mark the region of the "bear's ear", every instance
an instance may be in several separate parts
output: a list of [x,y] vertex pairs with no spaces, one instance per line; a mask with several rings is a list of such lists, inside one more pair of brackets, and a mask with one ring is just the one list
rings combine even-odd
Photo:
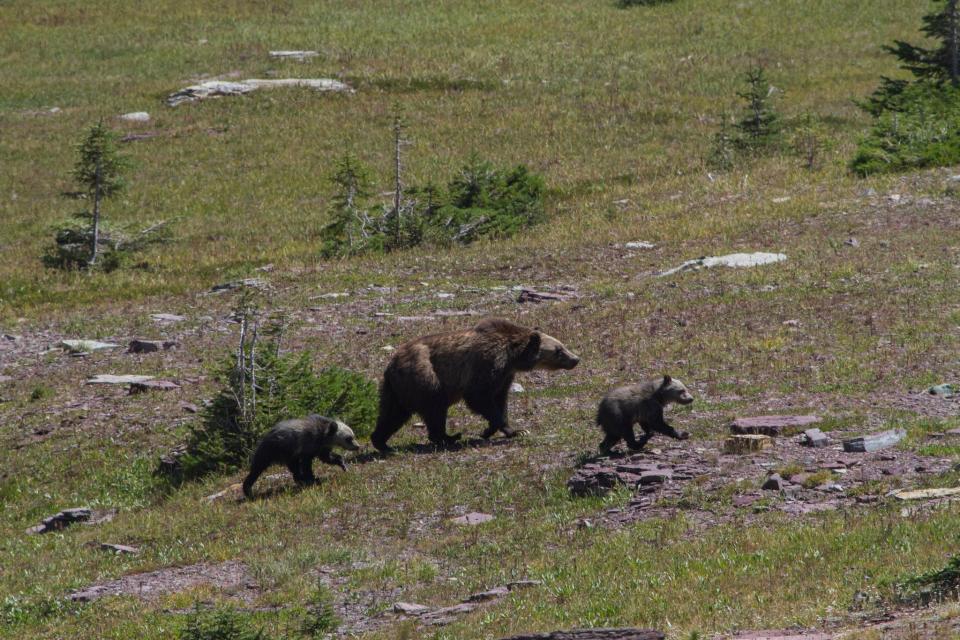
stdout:
[[671,376],[669,375],[664,375],[663,380],[661,386],[661,388],[665,388],[669,386],[671,384],[672,380]]

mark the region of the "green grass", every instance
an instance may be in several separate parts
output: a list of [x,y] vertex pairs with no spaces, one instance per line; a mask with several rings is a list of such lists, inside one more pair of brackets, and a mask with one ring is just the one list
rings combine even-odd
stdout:
[[[956,427],[956,419],[913,414],[899,400],[934,383],[958,381],[958,208],[948,171],[857,179],[846,164],[869,121],[851,101],[874,90],[880,75],[897,73],[880,44],[915,37],[923,3],[804,0],[686,0],[623,11],[612,2],[504,3],[163,2],[146,5],[49,1],[0,4],[0,128],[0,333],[23,335],[30,345],[0,356],[0,421],[0,637],[171,638],[195,603],[238,603],[206,586],[143,603],[128,596],[78,606],[62,600],[69,590],[127,574],[201,562],[244,561],[259,587],[245,616],[277,637],[301,637],[309,606],[350,593],[373,615],[402,600],[440,606],[513,579],[543,580],[449,627],[415,632],[413,637],[470,640],[573,626],[631,625],[661,627],[675,639],[740,629],[808,625],[845,614],[860,590],[890,603],[904,578],[941,568],[956,549],[960,512],[956,505],[904,518],[893,505],[794,519],[773,511],[705,530],[679,516],[613,530],[582,523],[628,501],[626,493],[574,501],[564,486],[577,460],[600,443],[593,419],[597,399],[611,386],[667,373],[685,380],[698,402],[669,416],[702,447],[719,438],[733,414],[821,413],[825,429],[847,432],[885,423],[909,429],[904,447],[960,460],[956,443],[926,435]],[[323,484],[300,492],[285,482],[274,497],[249,503],[203,500],[241,477],[212,477],[169,493],[151,474],[156,457],[184,439],[192,420],[179,401],[198,403],[215,394],[214,368],[236,346],[236,326],[225,322],[236,296],[199,296],[215,284],[254,274],[272,283],[261,304],[289,315],[285,349],[315,353],[316,366],[342,365],[375,379],[390,356],[382,347],[474,320],[403,321],[375,314],[426,315],[441,309],[505,315],[559,337],[583,358],[575,371],[519,376],[527,392],[511,396],[511,420],[532,435],[506,446],[399,456],[352,465],[348,473],[317,465]],[[390,122],[397,101],[410,124],[404,165],[411,182],[443,181],[474,152],[500,165],[526,164],[547,179],[547,222],[508,240],[439,251],[425,249],[325,262],[317,256],[329,198],[326,176],[338,154],[350,149],[384,177],[391,173]],[[135,163],[128,192],[104,209],[117,222],[175,219],[173,243],[147,250],[142,265],[105,275],[44,271],[39,262],[54,225],[77,204],[64,199],[77,140],[101,116],[123,133],[150,130],[162,135],[123,146]],[[723,113],[734,109],[744,70],[765,63],[788,129],[814,112],[831,138],[816,171],[789,154],[758,159],[709,176],[703,161]],[[350,96],[280,90],[169,108],[161,100],[199,75],[234,73],[239,77],[340,77],[357,88]],[[43,351],[61,338],[169,337],[182,342],[178,350],[136,357],[112,351],[77,359]],[[784,251],[786,263],[750,270],[711,270],[659,278],[656,273],[698,256],[755,250]],[[22,533],[48,514],[79,505],[119,509],[111,523],[40,536]],[[181,392],[135,395],[81,384],[90,374],[107,372],[158,375],[183,381]],[[571,285],[580,297],[561,303],[518,306],[514,286]],[[682,501],[726,508],[738,484],[711,495],[692,487]],[[269,49],[317,49],[322,55],[304,64],[271,61]],[[477,435],[481,422],[460,407],[451,414],[451,430]],[[497,519],[474,529],[448,522],[466,511],[492,512]],[[138,556],[112,555],[86,545],[94,540],[139,545]],[[153,114],[149,125],[123,125],[112,116],[139,109]],[[185,323],[161,329],[148,316],[161,311],[187,315]],[[363,637],[394,639],[403,626],[390,624]],[[629,251],[615,246],[631,240],[654,241],[656,249]],[[398,444],[424,441],[425,433],[407,425]],[[956,471],[928,483],[952,487]],[[345,291],[347,298],[317,299],[320,294]],[[322,586],[318,574],[342,581]]]

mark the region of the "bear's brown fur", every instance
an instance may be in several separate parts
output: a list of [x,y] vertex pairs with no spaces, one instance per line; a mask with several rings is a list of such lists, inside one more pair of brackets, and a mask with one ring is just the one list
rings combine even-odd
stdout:
[[386,441],[416,412],[426,423],[431,442],[440,446],[460,438],[446,433],[447,410],[450,406],[463,399],[471,410],[489,421],[483,437],[488,438],[500,430],[507,438],[515,435],[507,421],[507,397],[515,372],[536,369],[573,369],[580,359],[552,336],[500,319],[489,317],[470,329],[426,336],[405,343],[397,349],[385,371],[380,389],[380,410],[376,428],[371,437],[372,444],[382,451],[390,451]]

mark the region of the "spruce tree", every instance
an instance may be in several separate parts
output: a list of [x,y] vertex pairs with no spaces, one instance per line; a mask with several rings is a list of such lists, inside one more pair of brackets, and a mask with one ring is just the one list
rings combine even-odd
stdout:
[[[934,0],[936,9],[923,17],[922,32],[938,44],[928,48],[898,40],[892,45],[884,46],[884,50],[894,55],[901,62],[901,68],[910,71],[916,80],[929,82],[939,85],[950,83],[955,87],[960,86],[960,18],[958,14],[958,0]],[[900,98],[911,82],[907,80],[882,77],[880,86],[868,100],[860,105],[867,111],[876,116],[886,110],[901,111],[903,107]]]
[[747,90],[738,94],[746,103],[745,111],[741,119],[734,125],[739,133],[737,137],[737,145],[745,150],[756,151],[771,146],[780,140],[780,117],[773,106],[771,97],[772,93],[772,88],[766,77],[763,67],[755,67],[746,73]]
[[100,241],[101,215],[101,200],[115,196],[125,188],[125,182],[122,173],[129,163],[117,153],[116,136],[101,120],[91,128],[79,146],[79,156],[72,175],[86,194],[88,201],[92,203],[92,209],[84,215],[91,220],[90,237],[90,256],[88,262],[91,266],[96,263]]

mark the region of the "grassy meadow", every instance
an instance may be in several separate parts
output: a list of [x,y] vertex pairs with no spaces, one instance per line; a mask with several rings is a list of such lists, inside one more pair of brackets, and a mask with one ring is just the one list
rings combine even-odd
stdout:
[[[691,446],[714,447],[734,415],[820,412],[829,427],[853,432],[903,426],[910,435],[899,447],[960,460],[958,442],[929,436],[960,427],[955,411],[904,399],[932,384],[958,381],[960,205],[951,169],[860,180],[846,166],[869,120],[853,103],[898,69],[879,46],[897,39],[915,40],[927,3],[896,0],[691,0],[623,10],[611,2],[460,2],[159,1],[152,3],[25,0],[0,4],[0,335],[19,336],[0,348],[0,458],[0,638],[172,638],[194,604],[233,603],[274,638],[308,637],[301,622],[309,608],[329,597],[375,617],[400,600],[444,607],[482,589],[525,578],[543,581],[441,628],[391,621],[353,634],[368,639],[495,640],[516,633],[586,626],[649,626],[686,640],[745,629],[858,625],[862,596],[871,612],[898,608],[896,584],[909,576],[940,568],[957,552],[960,510],[955,504],[906,516],[892,504],[794,518],[772,510],[704,528],[679,514],[616,529],[597,524],[604,511],[629,503],[628,493],[574,500],[564,486],[577,463],[601,441],[592,422],[597,400],[611,386],[667,372],[688,382],[698,402],[670,412],[673,423],[692,432]],[[467,326],[477,318],[401,321],[438,310],[500,315],[549,332],[582,356],[571,372],[520,375],[527,392],[511,396],[511,422],[531,435],[509,443],[437,452],[409,449],[389,458],[366,456],[344,472],[318,464],[321,486],[250,502],[204,500],[242,476],[220,475],[167,492],[152,474],[157,458],[182,441],[194,416],[180,406],[214,396],[214,371],[236,345],[236,325],[226,321],[238,294],[204,295],[212,285],[246,276],[270,281],[260,303],[291,318],[285,349],[312,351],[318,366],[338,364],[377,378],[390,356],[384,348],[439,329]],[[350,150],[375,170],[377,193],[392,189],[392,116],[399,105],[408,123],[404,162],[408,182],[446,182],[473,153],[502,165],[526,164],[546,178],[548,222],[513,238],[441,250],[427,248],[327,262],[318,258],[319,232],[327,219],[330,168]],[[105,217],[121,222],[173,221],[173,238],[112,273],[64,273],[40,264],[54,224],[77,209],[70,173],[82,133],[101,117],[120,133],[157,133],[120,146],[133,162],[128,192],[105,204]],[[789,136],[807,113],[822,119],[826,144],[813,171],[790,151],[739,162],[732,172],[715,172],[704,163],[721,120],[737,111],[746,69],[765,64]],[[145,601],[129,594],[78,605],[63,599],[70,591],[131,573],[242,560],[257,587],[244,595],[199,586]],[[167,108],[166,95],[209,77],[333,77],[354,86],[352,95],[281,88]],[[178,349],[138,357],[110,351],[74,359],[50,348],[60,339],[83,337],[122,343],[134,337],[177,339]],[[741,251],[783,251],[787,262],[753,269],[716,269],[655,277],[687,259]],[[42,535],[23,533],[44,517],[75,505],[118,510],[112,522]],[[140,394],[82,384],[88,375],[138,372],[180,381],[177,392]],[[518,305],[514,286],[570,287],[577,297],[558,303]],[[721,497],[691,491],[687,501],[722,511],[734,494],[759,488],[734,481]],[[449,429],[477,435],[482,421],[459,407]],[[273,49],[315,49],[320,55],[305,62],[271,60]],[[496,515],[490,524],[459,528],[449,520],[472,510]],[[134,544],[135,557],[102,553],[91,542]],[[426,441],[425,432],[409,425],[396,438],[400,445]],[[183,314],[183,323],[158,327],[149,316],[158,312]],[[122,123],[117,114],[149,111],[147,124]],[[929,480],[932,486],[960,485],[956,471]],[[650,251],[623,248],[632,239],[656,243]]]

